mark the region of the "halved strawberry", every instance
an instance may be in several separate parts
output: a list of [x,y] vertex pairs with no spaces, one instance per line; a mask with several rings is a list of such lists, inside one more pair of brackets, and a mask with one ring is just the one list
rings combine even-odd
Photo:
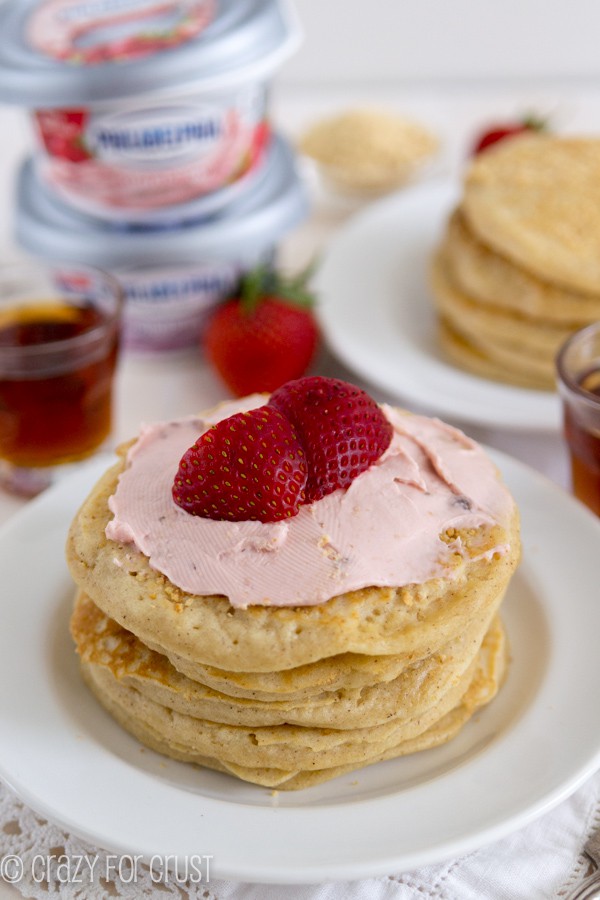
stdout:
[[380,457],[390,444],[393,428],[375,401],[364,391],[344,381],[320,376],[313,376],[298,379],[283,385],[272,394],[269,404],[285,416],[292,424],[304,449],[308,468],[308,478],[305,491],[307,502],[313,502],[338,489],[348,487],[354,479]]
[[272,522],[294,516],[303,500],[307,474],[305,455],[290,422],[273,407],[264,406],[247,412],[239,413],[221,421],[206,431],[182,457],[172,490],[174,502],[190,514],[213,519],[234,521],[253,520]]

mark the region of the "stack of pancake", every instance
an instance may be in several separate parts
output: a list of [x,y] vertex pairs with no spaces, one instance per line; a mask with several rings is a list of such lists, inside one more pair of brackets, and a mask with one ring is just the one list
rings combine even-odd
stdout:
[[[86,682],[112,716],[145,745],[174,759],[196,763],[269,788],[302,789],[372,763],[439,745],[453,737],[474,711],[494,697],[505,672],[508,650],[497,611],[520,554],[518,513],[507,494],[511,521],[446,531],[439,538],[449,550],[449,575],[401,587],[366,587],[311,606],[232,606],[226,597],[189,595],[151,566],[148,558],[131,544],[109,540],[104,532],[111,517],[109,500],[126,465],[124,459],[104,475],[77,514],[70,532],[66,556],[78,590],[71,627]],[[450,517],[471,509],[470,501],[459,495]]]
[[472,163],[465,180],[462,202],[452,215],[433,262],[431,283],[439,318],[441,345],[448,356],[456,365],[484,377],[534,389],[553,389],[555,384],[554,358],[560,345],[574,331],[600,318],[600,140],[567,138],[539,134],[514,137],[484,151]]

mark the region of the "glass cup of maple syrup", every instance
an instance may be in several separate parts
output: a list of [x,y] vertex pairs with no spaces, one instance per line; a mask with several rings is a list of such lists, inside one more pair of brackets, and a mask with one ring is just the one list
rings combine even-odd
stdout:
[[112,395],[118,348],[122,293],[119,283],[110,275],[94,268],[77,264],[43,264],[28,262],[0,267],[0,484],[10,492],[32,497],[48,486],[63,467],[92,455],[106,441],[111,429]]
[[582,329],[571,336],[560,349],[557,358],[558,384],[563,403],[564,431],[571,459],[572,486],[574,494],[600,517],[600,321]]

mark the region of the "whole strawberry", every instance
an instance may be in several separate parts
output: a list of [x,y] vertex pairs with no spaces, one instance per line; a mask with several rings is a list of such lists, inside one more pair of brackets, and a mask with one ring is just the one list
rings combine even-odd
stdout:
[[392,437],[392,427],[375,401],[364,391],[349,383],[337,379],[315,376],[302,378],[284,385],[272,394],[268,404],[283,414],[291,423],[305,452],[308,469],[308,478],[305,490],[306,502],[313,502],[338,489],[348,487],[353,480],[379,458],[389,445]]
[[273,522],[295,515],[304,499],[307,470],[304,452],[289,421],[273,407],[264,406],[244,413],[239,413],[221,421],[206,431],[182,457],[172,490],[174,502],[189,513],[211,519],[235,521],[252,520],[264,522]]
[[497,143],[516,136],[529,132],[540,132],[546,130],[547,124],[545,120],[535,116],[528,116],[519,121],[493,124],[478,136],[471,151],[471,155],[477,155],[489,147]]
[[312,269],[305,271],[295,278],[287,279],[271,269],[261,266],[243,278],[236,295],[217,308],[205,331],[204,346],[209,359],[225,383],[235,395],[241,396],[256,392],[271,392],[287,381],[303,375],[314,356],[319,338],[319,332],[311,309],[314,299],[306,287]]

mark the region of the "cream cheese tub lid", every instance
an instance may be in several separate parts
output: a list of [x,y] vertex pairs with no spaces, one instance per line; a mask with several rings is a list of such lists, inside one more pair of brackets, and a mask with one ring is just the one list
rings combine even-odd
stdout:
[[285,233],[304,219],[308,212],[307,191],[297,171],[292,150],[280,136],[273,139],[265,163],[265,175],[240,198],[216,212],[213,216],[166,226],[145,226],[115,225],[73,210],[58,201],[37,179],[31,159],[23,163],[18,180],[15,225],[17,242],[35,257],[86,263],[110,270],[124,266],[187,263],[204,259],[248,259],[277,244]]
[[264,81],[299,46],[300,28],[289,0],[6,0],[0,4],[0,101],[31,107],[62,107],[128,98],[159,92],[166,95],[183,90],[219,91],[252,81]]

